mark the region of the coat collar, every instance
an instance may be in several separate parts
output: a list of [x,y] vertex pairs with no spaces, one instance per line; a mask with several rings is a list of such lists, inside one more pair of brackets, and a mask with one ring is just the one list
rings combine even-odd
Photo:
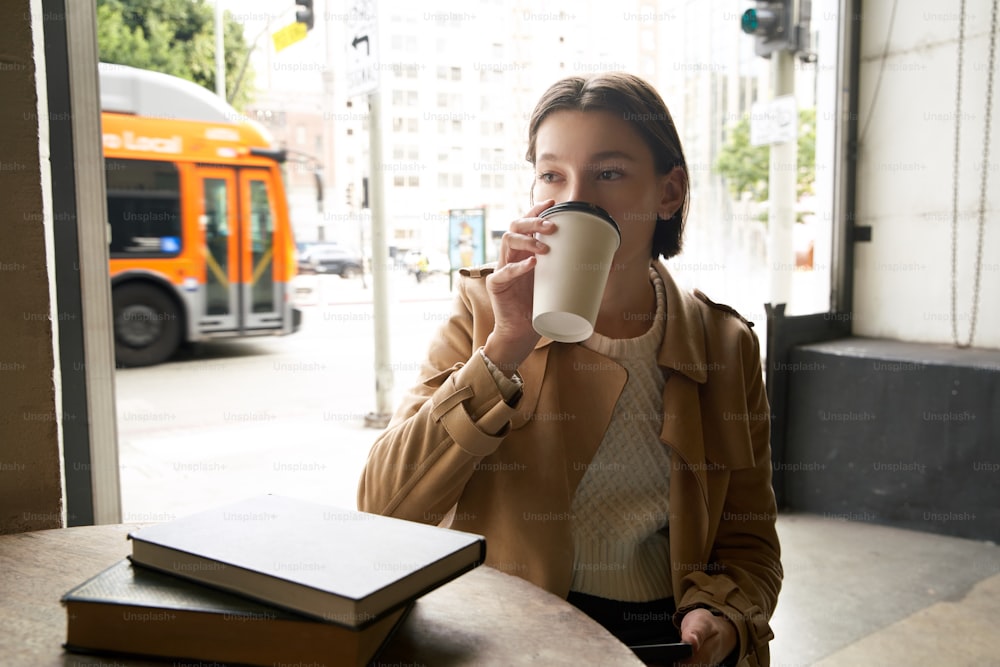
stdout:
[[705,383],[708,378],[707,371],[706,338],[700,305],[697,299],[679,288],[664,265],[657,261],[653,265],[663,281],[667,303],[667,323],[663,343],[658,356],[658,363],[686,376],[699,384]]
[[[700,384],[705,383],[708,379],[704,325],[701,314],[699,303],[696,298],[679,288],[664,264],[655,260],[652,265],[663,280],[667,305],[666,310],[667,323],[664,338],[658,356],[658,363],[663,367],[682,374]],[[543,336],[535,346],[537,350],[555,342]]]

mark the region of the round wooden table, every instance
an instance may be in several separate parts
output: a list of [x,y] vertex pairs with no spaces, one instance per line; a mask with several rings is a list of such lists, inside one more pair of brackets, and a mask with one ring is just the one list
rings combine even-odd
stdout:
[[[517,577],[482,566],[422,597],[380,656],[376,664],[420,667],[542,665],[587,665],[642,666],[634,654],[607,631],[569,603]],[[61,647],[66,637],[66,613],[59,601],[65,592],[131,553],[126,535],[138,525],[106,525],[0,535],[0,664],[8,667],[163,665],[165,663],[109,659],[65,653]]]

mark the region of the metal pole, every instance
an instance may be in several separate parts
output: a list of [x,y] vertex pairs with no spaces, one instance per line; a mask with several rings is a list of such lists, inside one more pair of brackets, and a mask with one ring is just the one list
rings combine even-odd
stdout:
[[[795,222],[795,211],[797,175],[797,129],[795,138],[770,146],[769,174],[768,255],[770,266],[770,303],[775,304],[789,304],[792,294],[792,281],[795,268],[793,229]],[[794,75],[794,53],[780,49],[772,54],[773,70],[773,97],[795,95]],[[798,129],[798,116],[793,119],[794,126]]]
[[224,28],[222,0],[215,0],[215,56],[216,76],[215,87],[217,96],[226,101],[226,87],[224,53]]
[[388,278],[386,229],[383,190],[383,178],[380,93],[377,89],[369,95],[369,129],[370,151],[369,199],[371,217],[371,266],[373,290],[373,305],[375,356],[376,409],[365,417],[365,426],[372,428],[385,428],[391,416],[392,407],[391,402],[394,378],[390,358]]

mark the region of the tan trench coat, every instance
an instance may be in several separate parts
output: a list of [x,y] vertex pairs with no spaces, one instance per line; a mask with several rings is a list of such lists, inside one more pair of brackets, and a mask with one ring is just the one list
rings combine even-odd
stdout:
[[[543,338],[518,370],[524,381],[524,394],[512,408],[506,404],[478,351],[493,328],[493,315],[484,279],[491,269],[462,270],[454,312],[433,341],[418,384],[406,396],[389,425],[373,446],[359,484],[358,505],[362,510],[479,533],[487,537],[487,565],[528,580],[560,596],[567,596],[573,574],[570,510],[574,492],[602,440],[628,373],[616,362],[576,344],[559,344]],[[723,612],[738,628],[740,667],[769,664],[770,619],[783,577],[775,528],[776,506],[770,482],[769,414],[756,335],[734,310],[679,290],[663,265],[655,264],[665,284],[668,322],[658,361],[666,376],[661,440],[671,453],[669,536],[673,588],[679,614],[699,605]]]

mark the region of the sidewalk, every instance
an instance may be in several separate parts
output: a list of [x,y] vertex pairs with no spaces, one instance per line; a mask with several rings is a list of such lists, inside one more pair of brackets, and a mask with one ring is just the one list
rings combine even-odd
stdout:
[[1000,617],[1000,548],[988,543],[810,515],[780,514],[777,526],[782,543],[785,582],[772,623],[776,637],[772,642],[772,667],[946,666],[1000,665],[1000,636],[993,626]]
[[[784,584],[772,625],[776,636],[772,643],[772,667],[967,666],[1000,665],[1000,635],[992,626],[1000,616],[1000,547],[987,543],[811,515],[781,514],[778,521],[785,572]],[[315,422],[283,423],[246,425],[239,450],[223,457],[216,456],[186,470],[177,470],[178,446],[195,453],[226,437],[233,438],[232,429],[224,436],[209,429],[190,434],[181,444],[171,435],[122,444],[125,521],[157,521],[257,493],[283,493],[330,504],[353,506],[357,478],[376,432],[355,423],[330,423],[318,430]],[[273,450],[275,437],[285,443],[279,454]]]

